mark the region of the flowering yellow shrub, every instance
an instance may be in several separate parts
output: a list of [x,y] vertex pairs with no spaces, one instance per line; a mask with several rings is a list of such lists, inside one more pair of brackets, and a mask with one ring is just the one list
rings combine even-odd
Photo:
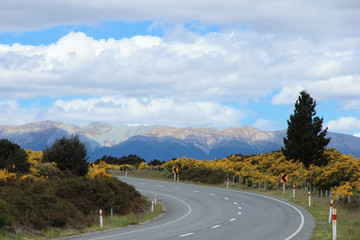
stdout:
[[276,186],[280,181],[280,174],[284,173],[289,175],[289,183],[301,186],[305,180],[309,182],[318,189],[328,190],[332,190],[336,193],[351,196],[356,192],[360,192],[360,159],[352,157],[351,155],[345,155],[333,149],[325,149],[325,155],[329,158],[329,163],[325,166],[320,167],[311,165],[307,170],[302,163],[298,161],[287,161],[281,152],[264,153],[264,154],[247,157],[241,156],[231,156],[218,160],[211,161],[197,160],[189,158],[178,158],[164,163],[161,167],[171,171],[173,166],[178,166],[181,171],[189,169],[206,168],[214,170],[221,170],[230,176],[241,177],[243,182],[245,178],[251,181],[253,180],[257,183],[259,181],[267,181],[270,187]]
[[28,158],[27,157],[28,161],[28,162],[34,166],[39,165],[37,164],[41,163],[43,156],[43,151],[37,151],[27,150],[25,149],[26,154],[27,152]]
[[5,169],[0,169],[0,180],[8,181],[9,180],[15,180],[16,178],[16,174],[14,173],[10,173]]
[[100,168],[102,169],[93,172],[90,176],[91,179],[102,177],[103,178],[111,178],[112,176],[111,174],[107,174],[105,168]]
[[146,162],[142,162],[142,164],[141,162],[138,168],[138,170],[150,170],[150,166],[148,166]]

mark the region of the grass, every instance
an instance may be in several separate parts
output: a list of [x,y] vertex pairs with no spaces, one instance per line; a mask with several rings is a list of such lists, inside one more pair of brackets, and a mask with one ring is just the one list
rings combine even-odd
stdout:
[[[312,197],[311,207],[309,207],[308,200],[308,191],[304,189],[297,189],[295,199],[292,198],[292,189],[287,189],[284,195],[282,190],[268,190],[249,187],[236,183],[230,182],[229,187],[234,190],[249,191],[285,198],[303,207],[315,218],[316,226],[315,226],[311,240],[332,240],[332,224],[328,223],[330,200],[328,199]],[[338,203],[334,201],[334,206],[337,210],[337,240],[360,240],[360,207],[357,203],[347,204]],[[161,171],[133,171],[128,172],[128,176],[158,180],[173,181],[171,174]],[[226,183],[213,185],[207,184],[201,184],[196,182],[186,181],[180,181],[184,183],[226,188]],[[113,175],[125,175],[122,173],[112,172]]]
[[121,215],[123,216],[114,215],[112,219],[108,213],[106,216],[103,216],[103,228],[100,228],[99,217],[94,217],[97,218],[96,223],[91,226],[84,229],[66,229],[52,228],[47,230],[41,231],[28,232],[30,231],[17,232],[16,234],[12,233],[2,230],[0,230],[0,239],[9,240],[40,240],[58,238],[75,235],[105,230],[125,227],[131,225],[138,224],[153,219],[158,216],[162,213],[163,209],[161,202],[154,207],[154,212],[151,212],[151,205],[146,206],[146,210],[141,214],[135,215],[137,214]]

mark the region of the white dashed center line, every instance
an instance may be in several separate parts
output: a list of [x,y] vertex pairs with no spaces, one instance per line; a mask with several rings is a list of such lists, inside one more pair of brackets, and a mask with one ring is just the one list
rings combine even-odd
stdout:
[[210,228],[214,229],[222,226],[220,225],[215,225]]
[[184,237],[189,236],[194,234],[196,233],[187,233],[185,234],[179,235],[179,237]]

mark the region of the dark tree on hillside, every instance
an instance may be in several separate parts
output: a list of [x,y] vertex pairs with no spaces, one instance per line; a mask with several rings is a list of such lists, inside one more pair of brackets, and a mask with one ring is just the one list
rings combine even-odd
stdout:
[[281,149],[287,160],[300,160],[307,169],[312,163],[319,166],[327,164],[327,160],[324,154],[324,150],[330,141],[330,138],[326,138],[327,128],[322,131],[323,118],[316,117],[316,101],[305,91],[301,91],[298,100],[296,101],[294,113],[287,122],[288,124],[287,135],[283,140],[284,144],[284,148]]
[[30,168],[30,164],[27,160],[27,155],[24,149],[23,149],[18,145],[9,141],[9,140],[5,139],[1,139],[0,142],[0,169],[5,169],[11,172],[21,173],[25,173],[29,172]]
[[88,173],[89,167],[87,160],[87,150],[85,144],[80,142],[78,134],[69,138],[64,137],[60,139],[57,139],[51,148],[45,148],[43,155],[43,161],[48,162],[55,162],[60,170],[64,171],[68,171],[75,175],[80,176],[84,176]]

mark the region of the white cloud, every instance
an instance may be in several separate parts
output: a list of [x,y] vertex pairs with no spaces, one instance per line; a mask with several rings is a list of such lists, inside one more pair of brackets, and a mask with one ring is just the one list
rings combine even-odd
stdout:
[[[70,33],[62,38],[56,43],[46,46],[0,45],[0,66],[1,84],[0,97],[7,99],[44,97],[121,95],[128,97],[155,97],[160,98],[174,96],[193,101],[234,101],[241,102],[264,97],[276,90],[281,90],[273,99],[273,104],[293,104],[300,90],[306,89],[316,98],[331,99],[340,97],[358,99],[360,90],[358,69],[348,66],[356,66],[359,53],[352,50],[353,42],[340,47],[337,42],[328,41],[315,43],[301,38],[283,40],[274,36],[260,36],[252,32],[211,33],[200,37],[183,29],[175,30],[190,36],[184,39],[166,36],[162,38],[151,36],[136,36],[131,38],[96,40],[82,33]],[[329,72],[327,65],[329,61],[336,67]],[[314,66],[325,66],[322,71],[315,71]],[[337,47],[328,52],[329,45]]]
[[329,129],[329,131],[337,131],[345,133],[351,133],[355,132],[360,131],[360,119],[350,116],[348,117],[342,117],[337,120],[330,121],[325,124]]
[[90,2],[85,0],[57,0],[51,1],[37,0],[29,1],[15,0],[9,1],[1,0],[0,16],[3,18],[0,22],[0,31],[17,31],[42,29],[56,25],[79,24],[92,24],[112,20],[139,21],[152,20],[159,21],[164,20],[178,25],[196,20],[205,24],[236,25],[249,26],[258,32],[290,34],[297,35],[301,33],[318,36],[351,36],[360,34],[358,24],[360,22],[359,5],[358,0],[348,0],[337,2],[330,2],[326,0],[312,1],[308,0],[298,1],[291,1],[275,0],[270,2],[265,0],[256,1],[240,0],[229,0],[225,2],[217,0],[210,0],[205,3],[201,0],[185,1],[173,1],[155,0],[151,1],[135,0],[131,1],[123,0],[94,0]]
[[51,106],[46,108],[42,108],[34,106],[25,110],[20,107],[18,103],[14,101],[8,102],[0,102],[0,124],[17,125],[35,121],[48,119],[63,122],[79,124],[87,124],[90,122],[99,121],[119,125],[155,125],[186,126],[198,127],[203,126],[238,126],[245,115],[243,111],[232,107],[211,102],[199,101],[193,101],[185,102],[179,101],[174,98],[158,98],[154,99],[142,98],[128,98],[116,96],[93,97],[95,98],[65,100],[59,99]]

